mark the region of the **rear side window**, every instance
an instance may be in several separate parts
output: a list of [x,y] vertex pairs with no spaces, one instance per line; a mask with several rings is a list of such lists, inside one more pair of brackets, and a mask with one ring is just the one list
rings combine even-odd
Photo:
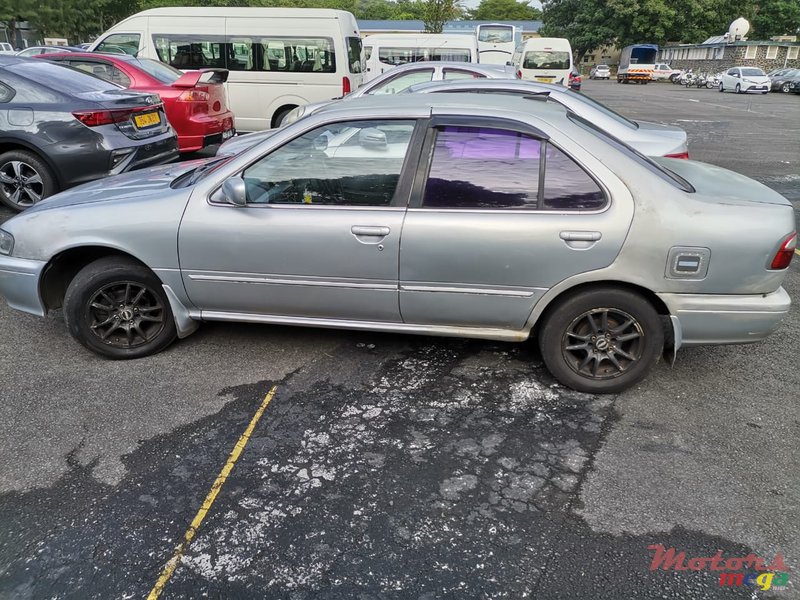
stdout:
[[484,75],[473,72],[458,69],[446,68],[443,71],[443,78],[446,80],[469,79],[485,78]]
[[437,132],[431,166],[424,193],[423,206],[432,208],[503,209],[538,208],[539,166],[542,141],[517,132],[490,128],[464,127],[441,127]]
[[130,78],[118,68],[112,64],[97,61],[83,60],[69,60],[68,64],[76,69],[127,88],[131,85]]
[[362,51],[362,42],[360,38],[356,37],[348,37],[346,39],[348,54],[349,72],[354,74],[363,72],[363,67],[361,55]]
[[149,59],[138,59],[132,64],[160,82],[167,84],[171,84],[178,80],[183,74],[181,71],[161,62]]
[[55,91],[71,95],[102,91],[120,90],[119,86],[69,67],[42,61],[27,61],[23,63],[12,64],[6,67],[9,71],[26,79],[42,83]]
[[605,195],[597,183],[573,160],[556,147],[548,142],[545,157],[543,204],[544,209],[571,211],[580,210],[596,210],[602,208],[606,202]]
[[433,69],[421,69],[410,72],[401,74],[381,83],[368,91],[367,94],[381,95],[386,94],[396,94],[414,85],[431,81],[434,71]]
[[10,101],[15,96],[15,91],[10,87],[1,82],[0,83],[0,103],[5,103]]

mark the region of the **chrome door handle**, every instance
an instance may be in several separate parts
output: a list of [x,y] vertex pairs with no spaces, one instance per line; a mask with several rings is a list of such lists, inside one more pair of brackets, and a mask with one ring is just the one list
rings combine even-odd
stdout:
[[581,241],[592,242],[600,240],[602,236],[601,232],[595,231],[560,231],[559,237],[563,240],[568,242],[575,241]]
[[356,236],[375,237],[384,237],[390,235],[390,228],[383,226],[351,226],[351,233]]

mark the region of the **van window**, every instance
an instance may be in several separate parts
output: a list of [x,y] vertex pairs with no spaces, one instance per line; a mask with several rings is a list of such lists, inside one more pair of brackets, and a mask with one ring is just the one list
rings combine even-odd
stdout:
[[160,61],[178,69],[196,69],[209,67],[226,68],[226,45],[224,36],[185,34],[153,34],[153,41]]
[[362,53],[362,43],[360,38],[356,37],[348,37],[346,40],[348,51],[348,57],[349,71],[354,74],[364,72],[361,55]]
[[97,52],[102,52],[120,54],[127,54],[135,56],[139,52],[140,38],[139,34],[118,33],[109,35],[99,44],[95,50]]
[[379,61],[386,64],[395,65],[395,66],[414,62],[425,61],[424,49],[420,48],[409,48],[379,47]]
[[523,64],[523,68],[528,69],[547,69],[562,70],[570,68],[570,53],[561,51],[545,51],[526,51]]
[[429,51],[429,60],[436,61],[463,62],[471,62],[471,50],[464,48],[436,48]]

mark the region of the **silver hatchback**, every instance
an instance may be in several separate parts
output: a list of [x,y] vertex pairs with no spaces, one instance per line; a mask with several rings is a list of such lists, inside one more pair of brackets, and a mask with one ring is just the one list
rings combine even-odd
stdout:
[[206,320],[299,325],[521,341],[534,337],[552,374],[565,385],[594,393],[617,392],[642,379],[666,348],[672,353],[685,345],[753,342],[775,330],[791,303],[781,285],[797,242],[790,202],[753,180],[720,168],[686,160],[650,160],[563,107],[525,98],[470,94],[411,95],[357,99],[307,117],[239,155],[152,169],[90,184],[55,196],[3,224],[0,234],[0,292],[12,307],[41,316],[62,305],[69,332],[88,349],[110,358],[135,358],[158,352]]

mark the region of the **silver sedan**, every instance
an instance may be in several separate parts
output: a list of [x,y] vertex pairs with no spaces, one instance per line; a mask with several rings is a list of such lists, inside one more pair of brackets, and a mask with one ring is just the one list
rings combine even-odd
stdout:
[[498,80],[441,81],[416,84],[406,89],[404,93],[464,93],[468,92],[521,95],[542,95],[585,118],[644,154],[651,156],[664,156],[672,158],[689,158],[686,132],[681,128],[657,123],[631,120],[584,94],[573,91],[563,86],[519,80]]
[[239,155],[139,171],[75,188],[46,200],[3,224],[0,234],[0,293],[13,308],[41,316],[61,306],[69,332],[85,347],[110,359],[147,356],[192,333],[202,321],[234,321],[468,337],[520,342],[534,337],[552,374],[565,385],[593,393],[617,392],[642,379],[666,349],[672,354],[682,346],[753,342],[769,336],[789,309],[790,298],[781,286],[796,244],[793,209],[785,198],[751,179],[720,168],[687,160],[650,160],[559,105],[522,98],[474,94],[413,94],[357,99],[307,117]]

